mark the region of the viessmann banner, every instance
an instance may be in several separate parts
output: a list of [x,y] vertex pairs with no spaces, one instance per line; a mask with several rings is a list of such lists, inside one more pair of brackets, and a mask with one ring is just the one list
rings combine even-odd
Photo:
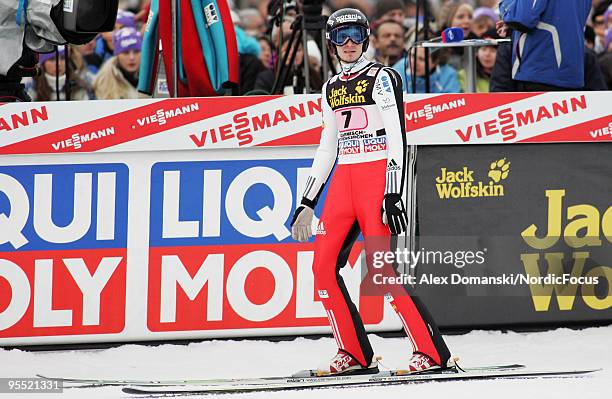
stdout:
[[[419,148],[417,198],[420,235],[419,247],[424,251],[480,251],[481,261],[476,257],[446,262],[439,259],[419,263],[416,273],[420,291],[441,325],[454,326],[533,324],[553,322],[612,320],[612,174],[612,145],[590,144],[525,144],[510,146],[432,146]],[[437,285],[430,276],[445,277]]]
[[[323,307],[316,298],[312,274],[313,244],[291,241],[289,223],[307,179],[321,125],[319,96],[295,96],[54,103],[0,104],[0,345],[311,334],[330,331]],[[534,111],[554,100],[560,103],[555,127],[578,125],[573,141],[607,141],[610,137],[608,125],[580,127],[582,114],[593,112],[594,119],[603,118],[599,104],[606,99],[595,93],[559,93],[550,95],[516,94],[494,96],[495,101],[478,95],[431,96],[429,100],[421,96],[405,105],[410,138],[425,141],[421,132],[439,126],[451,143],[469,126],[490,126],[488,113],[530,104]],[[401,324],[390,307],[382,298],[360,295],[360,245],[356,245],[342,274],[371,331],[400,330]],[[524,128],[511,140],[502,134],[486,136],[498,144],[527,139],[532,130]],[[531,129],[546,121],[544,111],[536,111]],[[502,177],[512,166],[502,162],[496,168]],[[461,117],[445,121],[448,112],[461,112]],[[592,177],[598,181],[602,176],[587,168]],[[576,120],[567,116],[574,107]],[[460,195],[451,187],[449,195]],[[486,127],[469,130],[486,132]],[[566,103],[568,114],[561,115]]]
[[[321,97],[317,95],[297,95],[293,96],[271,96],[94,101],[80,103],[66,102],[0,104],[0,154],[20,154],[145,151],[239,148],[269,146],[318,145],[321,126]],[[422,145],[439,144],[482,144],[528,142],[560,142],[612,141],[612,112],[609,106],[612,96],[611,92],[568,92],[564,93],[522,93],[419,95],[406,96],[405,115],[409,143]]]

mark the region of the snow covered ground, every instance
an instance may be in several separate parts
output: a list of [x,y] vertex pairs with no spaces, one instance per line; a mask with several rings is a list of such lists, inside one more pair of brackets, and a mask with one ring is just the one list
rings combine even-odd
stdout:
[[[604,368],[604,370],[585,378],[444,382],[378,387],[332,389],[226,395],[220,398],[265,398],[280,399],[309,398],[455,398],[556,398],[609,398],[612,392],[612,326],[578,330],[563,329],[534,333],[505,333],[494,331],[476,331],[463,335],[447,336],[447,341],[454,354],[461,357],[461,364],[467,367],[494,364],[523,363],[534,369],[555,369]],[[37,373],[56,376],[139,379],[218,378],[286,375],[300,369],[322,366],[336,353],[335,341],[331,337],[314,340],[300,338],[292,341],[273,342],[263,341],[212,341],[182,345],[143,346],[129,345],[101,350],[30,352],[15,350],[0,350],[0,377],[32,377]],[[377,354],[382,355],[384,365],[390,368],[402,366],[409,357],[409,345],[404,338],[382,338],[372,334],[370,338]],[[29,397],[39,399],[66,398],[125,398],[131,396],[122,393],[119,386],[82,389],[68,389],[62,394],[12,395],[18,399]],[[12,396],[7,394],[0,394],[0,399]]]

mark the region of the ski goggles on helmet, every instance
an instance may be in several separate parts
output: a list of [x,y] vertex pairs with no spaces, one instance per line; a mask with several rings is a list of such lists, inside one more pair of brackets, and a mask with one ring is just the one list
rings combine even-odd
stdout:
[[341,46],[345,44],[350,40],[356,44],[360,44],[364,42],[368,39],[368,33],[366,28],[362,26],[358,25],[349,25],[347,26],[342,26],[332,30],[330,33],[330,40],[334,45]]

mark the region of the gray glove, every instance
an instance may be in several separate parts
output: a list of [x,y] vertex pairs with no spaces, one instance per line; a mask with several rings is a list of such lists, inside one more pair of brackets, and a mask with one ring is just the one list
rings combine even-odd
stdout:
[[313,209],[309,207],[304,205],[300,205],[296,210],[293,216],[291,224],[292,230],[292,238],[300,242],[307,242],[312,235],[312,222],[314,214]]

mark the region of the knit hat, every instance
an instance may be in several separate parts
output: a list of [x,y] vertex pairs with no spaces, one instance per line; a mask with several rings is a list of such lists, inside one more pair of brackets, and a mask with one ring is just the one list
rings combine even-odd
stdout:
[[479,7],[474,11],[473,15],[473,19],[475,19],[483,15],[488,17],[492,19],[495,24],[499,19],[499,18],[498,14],[492,9],[487,7]]
[[[39,64],[42,66],[45,62],[50,60],[55,59],[56,55],[55,51],[52,52],[39,54]],[[59,48],[59,57],[64,59],[65,55],[65,49],[66,48],[63,47]]]
[[374,16],[374,20],[377,20],[387,13],[394,10],[404,10],[404,3],[400,0],[380,0],[375,4]]
[[127,27],[136,28],[135,14],[131,12],[122,10],[118,10],[117,14],[116,23],[117,24],[122,26],[123,27]]
[[142,43],[142,36],[139,32],[132,28],[123,28],[113,32],[113,36],[114,56],[131,50],[141,51]]

